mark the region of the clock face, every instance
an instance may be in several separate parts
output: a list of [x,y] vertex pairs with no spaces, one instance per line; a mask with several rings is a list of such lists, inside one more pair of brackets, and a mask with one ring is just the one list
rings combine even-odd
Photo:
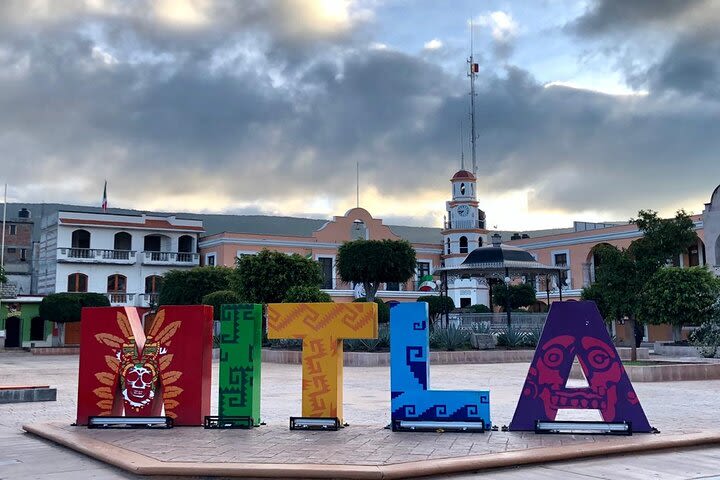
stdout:
[[469,213],[469,207],[466,205],[459,205],[457,209],[457,213],[461,216],[467,216]]

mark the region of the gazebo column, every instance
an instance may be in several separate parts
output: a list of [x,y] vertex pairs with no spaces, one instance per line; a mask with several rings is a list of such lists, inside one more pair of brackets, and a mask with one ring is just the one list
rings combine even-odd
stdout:
[[511,324],[511,309],[510,290],[510,286],[511,280],[509,274],[509,270],[506,266],[505,271],[506,298],[506,313],[507,319],[508,335],[510,334]]

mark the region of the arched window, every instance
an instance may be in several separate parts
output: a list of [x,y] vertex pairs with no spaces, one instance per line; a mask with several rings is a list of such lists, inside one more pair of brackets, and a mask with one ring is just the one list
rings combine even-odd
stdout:
[[126,232],[119,232],[114,235],[114,250],[120,250],[127,251],[131,250],[132,239],[130,234]]
[[459,240],[459,249],[460,253],[468,253],[468,241],[467,237],[463,236],[461,236]]
[[483,246],[483,239],[484,238],[480,237],[478,239],[478,246],[481,247]]
[[74,273],[69,275],[68,274],[67,285],[67,292],[87,292],[88,284],[88,279],[87,275],[80,273]]
[[363,221],[358,219],[359,220],[354,220],[351,229],[351,240],[356,240],[360,239],[367,240],[368,238],[368,232],[367,227]]
[[178,240],[178,261],[185,262],[189,262],[193,260],[193,237],[189,235],[181,235]]
[[152,275],[145,278],[145,294],[155,294],[159,293],[162,283],[164,277],[157,275]]
[[157,304],[157,301],[161,286],[162,285],[163,277],[158,275],[152,275],[145,278],[145,297],[146,301],[150,304]]
[[110,299],[111,303],[126,303],[127,294],[127,280],[124,275],[114,274],[107,277],[107,293],[110,294]]
[[114,243],[112,252],[103,252],[104,257],[107,253],[111,253],[111,258],[116,259],[129,259],[130,251],[132,247],[132,238],[130,234],[126,232],[119,232],[114,235]]
[[450,254],[451,252],[450,240],[449,237],[446,241],[446,246],[447,254]]
[[89,232],[85,230],[80,229],[72,232],[71,239],[71,248],[69,254],[70,257],[77,258],[91,258],[90,243],[90,238],[91,236]]
[[464,195],[466,190],[465,188],[465,184],[463,183],[461,183],[460,186],[460,191],[461,195]]

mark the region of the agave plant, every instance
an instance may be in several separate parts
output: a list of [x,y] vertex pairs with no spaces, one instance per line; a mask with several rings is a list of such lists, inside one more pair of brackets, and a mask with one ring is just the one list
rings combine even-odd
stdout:
[[431,334],[430,343],[432,348],[449,351],[453,351],[467,348],[470,343],[470,333],[467,331],[450,325],[449,327],[440,329],[439,327]]
[[519,328],[510,327],[505,330],[500,332],[497,336],[497,345],[506,347],[511,348],[516,348],[524,345],[526,341],[527,336],[527,332],[522,332]]

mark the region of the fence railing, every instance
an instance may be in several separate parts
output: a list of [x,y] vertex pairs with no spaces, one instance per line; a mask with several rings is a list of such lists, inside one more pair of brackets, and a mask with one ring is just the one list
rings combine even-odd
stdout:
[[[403,292],[407,291],[412,292],[421,291],[420,289],[423,283],[419,281],[415,280],[401,283],[382,283],[380,286],[379,291],[396,291]],[[351,283],[342,281],[340,278],[334,278],[332,282],[326,280],[321,287],[322,289],[329,290],[355,290],[355,285]]]
[[[507,316],[505,312],[499,313],[449,313],[448,318],[450,325],[467,330],[482,331],[487,331],[493,333],[499,332],[507,330]],[[535,313],[511,312],[511,326],[519,331],[534,332],[538,332],[542,329],[547,318],[547,313]]]

